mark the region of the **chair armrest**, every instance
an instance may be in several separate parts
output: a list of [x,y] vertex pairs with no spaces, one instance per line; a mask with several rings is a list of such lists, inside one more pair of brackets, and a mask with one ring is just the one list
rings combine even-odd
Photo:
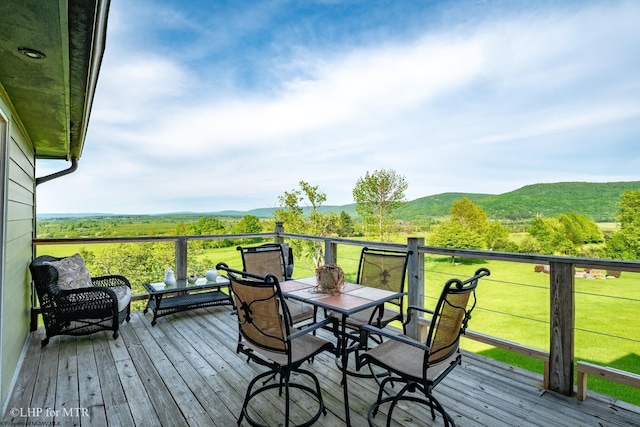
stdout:
[[323,320],[304,327],[295,331],[288,336],[288,340],[292,340],[300,336],[307,334],[316,330],[324,327],[331,323],[335,327],[337,320],[332,318],[328,318]]
[[126,286],[131,288],[131,284],[126,277],[119,275],[107,275],[103,276],[93,277],[91,279],[93,286],[105,287]]
[[419,311],[425,313],[433,314],[435,313],[431,310],[421,307],[413,305],[409,305],[407,308],[407,311],[414,310]]
[[431,310],[421,307],[413,305],[409,305],[407,308],[407,316],[405,321],[404,324],[405,325],[409,324],[412,320],[415,311],[419,311],[419,312],[431,314],[433,317],[434,313],[432,310]]
[[405,335],[397,335],[371,325],[364,325],[361,329],[361,344],[362,342],[366,343],[367,336],[371,333],[383,336],[396,341],[427,351],[429,351],[429,347],[423,343],[409,337]]

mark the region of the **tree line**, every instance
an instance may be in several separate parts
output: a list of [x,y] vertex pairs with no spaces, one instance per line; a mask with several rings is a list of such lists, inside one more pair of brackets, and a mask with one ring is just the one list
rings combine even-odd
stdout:
[[[146,224],[141,225],[129,217],[83,218],[38,221],[38,237],[69,237],[131,235],[202,235],[247,234],[273,231],[276,221],[283,222],[287,232],[323,236],[350,237],[365,237],[372,240],[387,241],[394,235],[407,230],[403,227],[410,222],[398,220],[397,215],[407,203],[405,192],[408,187],[405,177],[392,170],[382,169],[367,173],[356,182],[353,191],[358,217],[354,218],[345,212],[321,212],[322,205],[328,197],[320,188],[302,180],[297,187],[278,196],[279,206],[271,219],[261,219],[252,215],[246,215],[241,218],[222,218],[210,216],[189,220],[185,218],[176,225],[170,218],[160,217],[155,220],[145,217]],[[605,233],[584,214],[569,212],[553,217],[535,216],[525,229],[524,236],[517,240],[513,238],[508,228],[495,219],[491,220],[483,209],[465,196],[453,202],[447,219],[429,225],[427,232],[427,243],[433,246],[513,252],[634,260],[640,260],[640,190],[622,192],[618,217],[619,231]],[[323,263],[323,244],[313,241],[293,240],[291,244],[297,254],[297,259],[309,259],[314,267]],[[196,240],[190,243],[190,249],[194,251],[258,243],[261,239],[247,239]],[[131,261],[133,267],[150,263],[150,258],[143,261],[138,253],[129,253],[114,259],[103,259],[98,267],[106,273],[112,265]],[[169,244],[166,256],[159,256],[157,247],[148,248],[159,262],[169,261],[174,253]]]

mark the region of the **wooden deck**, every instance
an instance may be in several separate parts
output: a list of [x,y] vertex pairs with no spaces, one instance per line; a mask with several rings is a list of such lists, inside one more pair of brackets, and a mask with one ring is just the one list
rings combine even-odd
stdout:
[[[122,326],[120,338],[113,340],[110,334],[100,333],[85,337],[54,337],[46,348],[40,348],[43,329],[33,333],[20,375],[1,425],[125,426],[235,426],[248,381],[262,369],[236,354],[237,326],[229,307],[211,307],[161,318],[155,327],[150,327],[151,315],[135,312],[130,323]],[[585,402],[542,390],[540,376],[478,356],[465,354],[462,365],[454,370],[436,389],[435,393],[459,426],[640,426],[640,408],[591,393]],[[345,425],[339,372],[331,355],[321,355],[308,367],[319,376],[328,413],[316,425],[331,427]],[[350,377],[349,381],[352,426],[367,426],[366,413],[377,392],[375,381]],[[442,425],[442,418],[432,420],[427,410],[415,405],[404,405],[394,413],[394,426]],[[275,393],[252,406],[267,425],[281,425],[282,409]],[[304,398],[294,397],[294,420],[299,421],[313,405]],[[377,425],[384,425],[384,413],[376,417]]]

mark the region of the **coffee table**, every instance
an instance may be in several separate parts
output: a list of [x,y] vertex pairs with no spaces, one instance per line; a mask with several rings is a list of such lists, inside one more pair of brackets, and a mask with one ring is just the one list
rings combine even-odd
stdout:
[[145,315],[149,309],[153,312],[153,319],[150,325],[155,326],[157,319],[164,316],[178,312],[190,310],[205,307],[221,305],[233,305],[233,302],[229,294],[222,291],[222,288],[229,286],[229,280],[225,277],[219,275],[216,281],[208,281],[204,278],[200,278],[194,283],[190,283],[186,280],[177,280],[176,285],[167,286],[162,282],[143,283],[143,286],[149,294],[149,299],[144,310]]

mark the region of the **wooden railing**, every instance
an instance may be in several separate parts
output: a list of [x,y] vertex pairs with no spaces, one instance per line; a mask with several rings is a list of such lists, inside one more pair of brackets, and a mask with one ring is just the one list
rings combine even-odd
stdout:
[[[251,238],[273,238],[276,243],[282,243],[286,239],[311,240],[324,243],[324,255],[325,263],[336,263],[339,245],[364,246],[405,250],[411,251],[408,264],[408,304],[424,306],[424,254],[521,263],[549,265],[550,305],[550,340],[548,353],[517,343],[471,331],[467,332],[467,337],[487,344],[542,360],[544,364],[544,387],[566,395],[572,395],[575,362],[574,353],[575,308],[574,268],[593,268],[634,272],[640,272],[640,262],[571,257],[562,257],[543,255],[496,252],[426,246],[423,238],[408,238],[406,244],[388,243],[309,235],[286,233],[281,223],[277,223],[274,232],[268,233],[180,236],[62,239],[34,239],[33,245],[56,245],[86,243],[124,243],[173,241],[175,245],[177,278],[183,279],[187,276],[187,242],[193,240],[244,239]],[[415,337],[419,336],[421,325],[417,319],[408,327],[408,333]],[[600,376],[605,376],[608,369],[604,366]],[[589,373],[597,372],[597,367],[590,367]],[[627,383],[636,384],[631,378]],[[629,378],[638,376],[630,373]],[[609,376],[615,380],[618,376]]]

